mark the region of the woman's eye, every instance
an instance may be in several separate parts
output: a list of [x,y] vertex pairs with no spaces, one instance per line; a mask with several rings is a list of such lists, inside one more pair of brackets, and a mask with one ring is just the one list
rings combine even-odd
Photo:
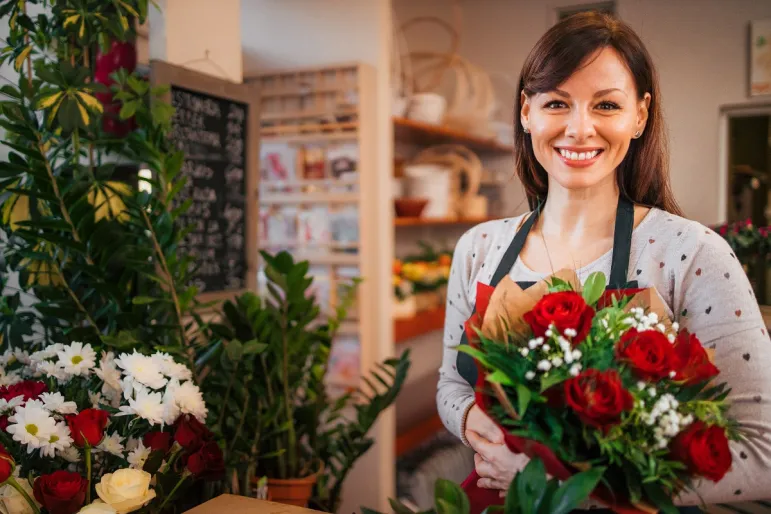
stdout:
[[597,107],[601,110],[615,110],[620,108],[619,105],[613,102],[607,101],[602,101]]
[[566,107],[565,103],[561,101],[554,100],[547,103],[543,106],[547,109],[557,109]]

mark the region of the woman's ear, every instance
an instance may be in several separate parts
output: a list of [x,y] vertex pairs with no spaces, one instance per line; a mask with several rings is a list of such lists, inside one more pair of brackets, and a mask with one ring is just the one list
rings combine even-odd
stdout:
[[638,108],[636,128],[637,132],[642,133],[644,130],[647,123],[649,112],[651,97],[650,93],[646,93],[643,97],[638,103]]
[[529,129],[529,120],[530,102],[528,97],[523,90],[521,93],[520,100],[521,107],[520,116],[521,124],[525,129]]

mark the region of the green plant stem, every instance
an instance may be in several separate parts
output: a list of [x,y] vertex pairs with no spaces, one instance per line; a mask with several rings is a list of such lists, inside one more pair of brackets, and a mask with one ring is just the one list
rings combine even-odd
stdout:
[[18,492],[22,495],[29,505],[35,514],[40,514],[40,510],[37,505],[24,489],[15,479],[12,475],[7,479],[6,483],[10,485]]
[[222,403],[217,423],[217,426],[221,428],[224,418],[224,416],[232,388],[237,376],[237,372],[239,365],[240,361],[236,361],[236,364],[234,369],[230,376],[230,378]]
[[66,279],[57,262],[51,264],[60,280],[67,290],[70,297],[84,316],[94,330],[99,341],[102,341],[102,335],[94,319],[90,315],[66,280]]
[[150,234],[153,243],[154,249],[166,279],[168,282],[169,290],[175,310],[182,344],[185,348],[188,359],[189,369],[196,370],[194,352],[190,346],[186,336],[184,323],[178,296],[176,290],[176,286],[172,277],[164,254],[157,238],[151,222],[144,209],[140,209],[143,218]]
[[189,472],[185,471],[170,493],[166,497],[159,507],[159,512],[162,512],[164,508],[174,495],[182,484],[187,478],[190,474]]
[[86,477],[88,481],[88,486],[86,490],[86,504],[91,504],[91,489],[93,485],[92,482],[92,470],[91,453],[91,449],[90,445],[86,444],[84,449],[86,466],[87,473]]
[[240,418],[239,423],[230,445],[229,452],[235,448],[236,442],[240,436],[245,420],[248,409],[249,394],[247,389],[248,381],[244,385],[244,391],[245,389],[243,406]]
[[288,314],[285,300],[283,308],[283,313],[281,325],[282,339],[283,365],[283,377],[284,400],[288,426],[287,439],[289,471],[291,478],[295,478],[297,464],[296,459],[296,433],[291,402],[291,395],[289,389],[288,375],[289,371],[288,352],[288,339],[286,323],[286,318]]

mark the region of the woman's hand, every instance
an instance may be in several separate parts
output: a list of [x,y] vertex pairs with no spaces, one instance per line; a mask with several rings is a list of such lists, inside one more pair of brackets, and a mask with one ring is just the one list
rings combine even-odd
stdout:
[[475,451],[475,469],[480,478],[477,483],[478,488],[495,489],[501,491],[507,491],[515,475],[525,467],[530,459],[523,454],[515,454],[509,450],[505,443],[492,443],[473,431],[467,431],[467,438],[470,444]]
[[470,410],[466,418],[465,433],[466,438],[470,441],[469,434],[471,433],[491,443],[500,444],[504,444],[504,435],[501,429],[496,425],[494,421],[485,414],[478,405],[474,405]]

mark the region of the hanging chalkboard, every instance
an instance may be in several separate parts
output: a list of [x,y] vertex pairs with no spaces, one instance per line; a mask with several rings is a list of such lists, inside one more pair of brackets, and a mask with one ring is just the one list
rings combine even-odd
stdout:
[[193,281],[201,293],[222,292],[228,293],[254,288],[256,284],[249,283],[253,266],[253,253],[256,243],[250,233],[254,199],[252,192],[257,186],[250,180],[257,173],[252,164],[257,147],[249,142],[257,135],[252,133],[253,107],[243,93],[234,99],[232,93],[226,96],[224,90],[247,86],[223,82],[219,91],[212,92],[211,82],[219,80],[161,63],[154,63],[156,67],[161,64],[174,69],[175,76],[170,77],[170,102],[175,109],[171,137],[173,144],[185,154],[181,175],[186,178],[186,184],[175,199],[175,207],[190,198],[192,205],[179,219],[180,227],[193,226],[191,230],[180,243],[180,251],[195,257],[196,273]]

